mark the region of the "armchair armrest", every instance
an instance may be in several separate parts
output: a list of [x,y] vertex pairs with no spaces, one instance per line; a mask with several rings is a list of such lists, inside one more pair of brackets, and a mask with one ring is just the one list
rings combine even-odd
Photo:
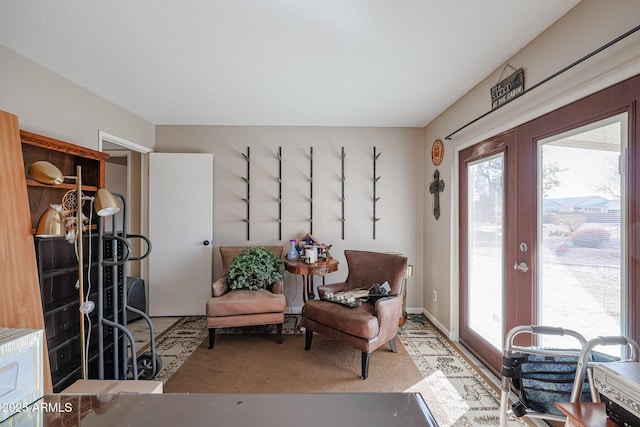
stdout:
[[273,283],[271,288],[271,292],[275,294],[282,294],[283,292],[283,288],[284,286],[282,281],[278,281]]
[[398,321],[401,316],[402,308],[402,299],[397,296],[391,296],[378,299],[375,303],[375,309],[381,329],[380,334],[385,340],[393,338],[397,333],[398,325]]
[[228,290],[228,284],[225,277],[221,277],[212,283],[211,287],[211,291],[212,297],[218,297],[224,295]]

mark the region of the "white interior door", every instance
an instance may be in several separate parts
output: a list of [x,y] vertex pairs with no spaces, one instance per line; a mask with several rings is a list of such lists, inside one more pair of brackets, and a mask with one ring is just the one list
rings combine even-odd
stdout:
[[149,160],[149,235],[152,245],[152,252],[149,258],[149,312],[151,316],[167,316],[200,315],[205,314],[205,304],[210,295],[212,262],[212,155],[200,153],[151,153]]

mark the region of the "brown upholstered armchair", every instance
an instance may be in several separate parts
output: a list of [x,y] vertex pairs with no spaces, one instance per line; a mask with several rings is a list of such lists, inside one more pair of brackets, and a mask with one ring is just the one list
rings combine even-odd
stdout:
[[[233,260],[245,246],[237,246],[233,247],[220,247],[224,276],[212,283],[212,296],[207,302],[206,307],[207,325],[209,332],[209,349],[213,348],[215,340],[216,329],[224,327],[237,327],[273,324],[277,324],[277,334],[276,339],[277,343],[282,344],[282,328],[284,321],[284,312],[286,304],[282,282],[273,283],[269,289],[254,290],[244,289],[230,290],[226,280],[226,275]],[[264,246],[279,258],[282,256],[283,246]]]
[[366,302],[359,306],[353,308],[333,302],[315,299],[307,301],[303,307],[301,324],[306,330],[305,351],[310,349],[314,332],[324,335],[333,340],[354,347],[362,352],[361,374],[363,379],[368,378],[368,370],[371,353],[388,341],[392,352],[397,352],[395,340],[402,311],[402,295],[404,291],[404,278],[407,267],[407,258],[402,256],[366,251],[344,250],[348,268],[348,275],[345,282],[324,285],[318,287],[318,293],[321,298],[327,292],[335,293],[348,290],[367,289],[375,283],[383,284],[386,280],[391,287],[390,295],[397,294],[398,296],[383,297],[374,302]]

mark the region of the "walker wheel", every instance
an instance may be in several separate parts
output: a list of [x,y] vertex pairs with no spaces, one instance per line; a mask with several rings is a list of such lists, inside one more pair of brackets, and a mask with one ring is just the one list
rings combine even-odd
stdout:
[[[161,358],[157,354],[154,362],[151,352],[145,352],[137,358],[137,362],[138,380],[151,380],[161,370],[162,366],[162,362]],[[154,368],[154,363],[155,361],[155,371]]]

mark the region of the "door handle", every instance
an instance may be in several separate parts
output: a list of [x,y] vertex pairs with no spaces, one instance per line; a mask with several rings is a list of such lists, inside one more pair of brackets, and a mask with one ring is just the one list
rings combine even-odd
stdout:
[[528,265],[524,262],[519,262],[521,263],[517,263],[514,265],[514,269],[523,272],[527,272],[529,269]]
[[210,244],[209,240],[205,240],[203,243],[203,245],[208,246]]

